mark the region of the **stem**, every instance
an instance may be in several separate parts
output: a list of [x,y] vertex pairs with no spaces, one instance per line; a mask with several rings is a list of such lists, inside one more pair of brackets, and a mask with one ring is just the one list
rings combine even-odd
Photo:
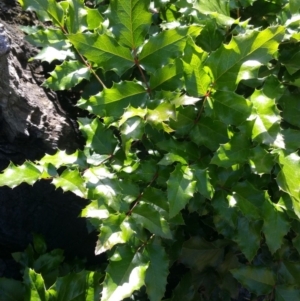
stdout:
[[144,73],[142,68],[141,67],[136,53],[136,49],[134,49],[134,60],[135,64],[138,68],[140,73],[147,88],[147,93],[148,93],[150,97],[151,95],[151,90],[150,86],[149,86]]
[[[103,88],[107,88],[104,83],[99,77],[96,73],[92,68],[92,67],[84,58],[77,48],[73,45],[73,46],[77,53],[80,57],[83,62],[90,70],[98,81],[102,86]],[[69,33],[63,28],[61,28],[61,29],[66,36]]]
[[[132,214],[133,209],[136,207],[140,200],[143,195],[143,192],[141,192],[138,196],[134,202],[133,206],[132,207],[127,213],[126,215],[128,216]],[[157,178],[158,176],[158,172],[156,172],[153,177],[149,183],[146,188],[150,187]]]

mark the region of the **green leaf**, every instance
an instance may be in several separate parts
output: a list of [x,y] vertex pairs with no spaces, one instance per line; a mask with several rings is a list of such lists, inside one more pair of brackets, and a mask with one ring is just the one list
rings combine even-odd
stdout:
[[166,289],[167,281],[169,266],[169,260],[167,255],[159,240],[155,239],[148,244],[146,248],[147,254],[149,258],[149,266],[146,272],[145,280],[146,290],[148,296],[151,301],[160,301],[163,297]]
[[234,19],[230,18],[229,3],[230,2],[220,0],[216,0],[206,1],[200,0],[202,1],[197,1],[195,2],[193,7],[203,14],[205,15],[209,15],[214,18],[216,18],[217,22],[223,25],[232,25],[234,21]]
[[113,34],[114,34],[118,42],[123,45],[128,47],[133,50],[137,49],[143,42],[152,22],[152,16],[149,10],[150,1],[148,0],[143,1],[135,0],[128,1],[126,0],[114,0],[110,2],[110,10],[107,15],[109,19]]
[[60,4],[55,1],[57,0],[18,0],[21,5],[23,9],[35,11],[37,14],[40,20],[44,22],[48,21],[52,21],[54,24],[60,26],[58,27],[63,27],[64,25],[64,17],[63,10],[60,5]]
[[280,263],[278,271],[278,276],[279,274],[280,279],[282,279],[283,283],[295,285],[298,285],[300,279],[299,274],[300,276],[300,266],[299,262],[291,262],[288,260],[282,260]]
[[290,228],[290,224],[285,213],[282,208],[278,205],[273,203],[269,200],[266,200],[263,205],[262,211],[263,209],[264,223],[262,229],[265,235],[267,244],[272,254],[278,250],[283,242],[283,237],[289,232]]
[[206,169],[201,169],[197,166],[196,165],[192,165],[191,168],[194,175],[194,177],[196,180],[196,187],[199,193],[203,195],[205,197],[209,199],[210,199],[213,197],[215,189],[211,183],[209,175],[209,171]]
[[184,50],[183,63],[184,69],[184,73],[186,89],[189,94],[190,95],[198,97],[203,96],[207,93],[211,80],[207,73],[203,69],[203,62],[207,58],[207,54],[190,39],[189,39]]
[[284,150],[285,148],[287,152],[295,152],[299,147],[300,136],[300,132],[299,130],[289,129],[291,128],[280,131],[282,135],[282,139],[284,142]]
[[278,162],[281,166],[281,170],[278,174],[276,180],[280,188],[294,198],[300,203],[300,188],[298,184],[300,180],[300,159],[297,153],[293,153],[286,155],[283,151],[279,153]]
[[238,245],[241,250],[249,261],[252,261],[254,257],[257,253],[259,249],[260,245],[261,235],[262,222],[260,221],[252,221],[250,222],[247,218],[243,217],[239,217],[238,222],[236,228],[236,234],[233,238],[233,239]]
[[228,143],[221,145],[217,151],[215,153],[211,161],[212,164],[215,164],[221,167],[227,168],[233,165],[241,163],[244,163],[249,154],[249,150],[250,144],[248,137],[242,134],[238,133],[232,137]]
[[251,116],[251,119],[255,119],[255,120],[252,132],[252,139],[265,144],[270,145],[274,144],[274,140],[275,141],[280,128],[279,125],[281,118],[279,114],[279,110],[277,108],[273,99],[270,99],[263,94],[260,90],[256,90],[251,96],[250,99],[253,104],[253,109],[254,111]]
[[141,253],[132,251],[130,247],[126,246],[119,246],[116,250],[111,258],[108,266],[106,271],[106,275],[104,281],[101,301],[109,301],[122,300],[127,297],[131,296],[132,292],[144,285],[145,273],[147,269],[148,265],[144,257]]
[[88,80],[90,76],[90,69],[83,64],[77,61],[65,61],[60,65],[56,66],[54,71],[49,74],[51,75],[43,84],[44,87],[50,88],[54,90],[66,90],[75,86],[81,82],[84,79]]
[[118,44],[115,39],[105,34],[99,35],[84,33],[78,33],[76,34],[71,34],[67,35],[68,39],[74,46],[77,50],[89,60],[94,63],[100,66],[104,69],[104,71],[114,70],[120,77],[123,73],[134,65],[134,61],[129,49],[126,48]]
[[300,113],[299,98],[299,94],[289,94],[285,93],[279,101],[279,103],[283,108],[282,113],[284,120],[295,126],[300,127],[299,115]]
[[132,212],[132,217],[134,221],[138,224],[142,225],[144,227],[152,233],[162,237],[163,238],[171,239],[172,235],[168,224],[164,218],[160,216],[160,214],[154,207],[149,204],[142,202],[141,202],[136,206],[135,206]]
[[56,47],[51,46],[47,46],[42,49],[39,53],[30,59],[29,60],[29,61],[36,60],[47,61],[45,62],[51,63],[56,60],[63,61],[69,58],[74,60],[75,59],[75,55],[70,49],[66,48],[66,50],[58,49],[56,49],[60,46],[56,45],[54,46]]
[[276,288],[276,292],[275,297],[276,295],[276,300],[281,301],[299,300],[300,298],[300,289],[296,286],[281,285],[277,285]]
[[13,280],[15,279],[0,278],[0,298],[1,300],[10,301],[24,301],[24,286],[21,281]]
[[193,174],[188,166],[182,166],[181,164],[177,164],[174,171],[171,174],[169,179],[167,183],[168,191],[167,191],[170,209],[169,207],[169,214],[171,218],[177,215],[185,206],[194,193],[196,188],[196,183],[193,179]]
[[270,174],[272,169],[274,165],[274,160],[273,156],[262,147],[259,145],[250,150],[250,154],[249,159],[250,166],[253,172],[258,174],[261,175],[266,174]]
[[180,89],[182,85],[181,80],[183,73],[182,61],[178,59],[171,64],[166,65],[160,69],[157,70],[154,74],[150,76],[150,86],[151,90],[173,90]]
[[101,289],[99,285],[100,280],[102,276],[100,273],[83,270],[78,273],[72,273],[67,275],[63,277],[58,278],[56,282],[50,289],[54,292],[55,296],[55,301],[83,301],[88,300],[95,301],[99,300],[100,292]]
[[147,71],[153,73],[164,65],[171,63],[174,59],[180,57],[185,47],[186,41],[188,35],[197,36],[201,30],[201,28],[196,26],[192,26],[188,27],[182,27],[165,31],[163,31],[155,36],[150,37],[149,41],[145,44],[139,56],[139,61],[142,67]]
[[8,167],[0,174],[0,186],[4,186],[5,185],[10,187],[13,188],[17,186],[23,182],[27,183],[30,185],[32,185],[41,177],[42,173],[38,167],[38,166],[28,161],[26,161],[23,165],[19,166],[16,166],[12,163],[10,163]]
[[80,197],[86,197],[86,190],[83,178],[81,176],[78,170],[71,170],[67,169],[58,177],[53,179],[52,183],[57,187],[55,188],[62,188],[64,192],[65,191],[70,191],[79,196]]
[[127,217],[123,214],[118,214],[114,215],[110,214],[108,218],[104,220],[102,225],[100,229],[100,233],[98,237],[97,245],[95,249],[95,254],[98,255],[110,249],[117,244],[122,244],[128,241],[133,233],[128,226],[125,219]]
[[220,263],[224,255],[224,246],[221,241],[209,242],[205,241],[203,238],[197,237],[192,237],[187,241],[183,244],[182,251],[180,258],[182,263],[186,264],[190,268],[195,269],[196,267],[197,272],[201,272],[206,266],[217,267]]
[[211,100],[213,105],[212,109],[216,119],[217,119],[228,125],[239,125],[243,122],[250,116],[251,110],[251,102],[247,100],[243,97],[233,92],[227,91],[218,91],[211,96]]
[[78,107],[89,110],[91,113],[96,114],[102,117],[107,116],[111,116],[115,118],[119,118],[124,112],[126,108],[130,106],[137,107],[144,107],[148,97],[147,92],[144,87],[139,84],[134,82],[125,81],[120,83],[114,83],[112,88],[104,90],[96,95],[89,98],[89,100],[82,100],[78,103]]
[[272,59],[272,55],[277,51],[277,47],[283,36],[285,29],[282,25],[277,27],[270,27],[262,31],[249,31],[242,35],[234,37],[232,39],[228,45],[223,45],[217,50],[213,52],[206,62],[207,70],[212,74],[215,89],[235,91],[234,90],[241,79],[258,78],[258,67],[266,63]]
[[44,281],[41,275],[36,273],[33,269],[26,268],[24,274],[24,281],[26,293],[25,294],[25,301],[47,301],[49,297],[49,293],[46,290],[44,283]]
[[275,284],[275,276],[273,272],[267,268],[259,267],[248,266],[244,266],[237,269],[234,269],[230,271],[236,279],[246,288],[251,292],[255,293],[258,295],[264,295],[268,294],[272,291]]
[[219,121],[214,120],[209,117],[204,117],[199,120],[197,125],[190,132],[190,139],[198,145],[203,145],[211,150],[215,150],[219,147],[221,143],[225,143],[228,141],[228,137],[227,128],[225,124]]
[[86,143],[86,147],[88,147],[93,150],[99,154],[104,155],[112,155],[117,145],[117,141],[113,134],[113,132],[109,129],[105,128],[105,126],[96,118],[92,120],[87,118],[80,118],[79,121],[80,129],[86,138],[87,139]]

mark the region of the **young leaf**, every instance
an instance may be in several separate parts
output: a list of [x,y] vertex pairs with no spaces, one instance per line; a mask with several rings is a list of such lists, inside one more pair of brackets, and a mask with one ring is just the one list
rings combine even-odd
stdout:
[[193,174],[188,166],[182,166],[181,164],[177,164],[174,171],[171,174],[167,184],[168,189],[169,211],[170,218],[176,216],[185,206],[194,193],[196,188],[196,183],[193,179]]
[[109,19],[112,30],[118,42],[123,45],[128,47],[133,50],[137,49],[144,41],[146,35],[150,27],[151,23],[152,16],[149,10],[150,0],[141,1],[137,0],[114,0],[110,2],[110,9],[107,15]]
[[[208,58],[205,65],[212,75],[215,89],[234,91],[238,83],[241,79],[258,78],[258,66],[265,64],[271,59],[273,54],[277,51],[277,47],[283,36],[285,29],[282,25],[277,27],[270,27],[262,31],[249,31],[245,34],[232,38],[231,42],[227,45],[223,45]],[[254,73],[253,70],[257,70]]]
[[258,295],[265,295],[269,294],[272,290],[275,284],[275,275],[271,270],[267,268],[259,267],[244,266],[237,269],[230,270],[231,272],[236,279],[245,287],[251,292],[255,293]]
[[145,273],[148,266],[148,262],[146,262],[145,258],[142,254],[138,252],[134,252],[129,246],[118,246],[111,259],[106,271],[106,275],[104,281],[101,301],[111,301],[122,300],[127,297],[131,296],[132,293],[143,285],[144,285]]
[[141,225],[152,233],[162,237],[163,238],[171,239],[172,235],[168,224],[166,220],[162,217],[158,211],[154,209],[154,207],[149,204],[142,202],[141,202],[133,209],[132,213],[132,217],[133,219],[136,223]]
[[113,70],[120,76],[127,70],[134,65],[134,61],[129,49],[126,48],[118,44],[115,39],[105,34],[100,35],[84,33],[73,34],[67,35],[68,39],[80,53],[86,57],[90,61],[95,63],[100,66],[106,71]]
[[159,240],[154,238],[151,243],[147,244],[146,251],[149,258],[149,266],[146,272],[145,280],[146,290],[148,296],[151,301],[160,301],[163,297],[166,289],[168,272],[169,266],[169,260],[167,255]]
[[83,64],[77,61],[65,61],[60,65],[56,66],[54,71],[49,74],[51,75],[43,84],[44,87],[50,88],[54,90],[66,90],[75,86],[81,82],[84,79],[88,80],[90,76],[90,69]]
[[84,109],[88,109],[92,113],[101,116],[111,116],[115,118],[119,118],[124,112],[126,108],[130,105],[134,107],[144,107],[148,97],[147,92],[144,87],[139,84],[134,82],[125,81],[120,83],[114,83],[112,88],[104,90],[98,94],[89,98],[89,100],[81,100],[78,104],[78,106]]

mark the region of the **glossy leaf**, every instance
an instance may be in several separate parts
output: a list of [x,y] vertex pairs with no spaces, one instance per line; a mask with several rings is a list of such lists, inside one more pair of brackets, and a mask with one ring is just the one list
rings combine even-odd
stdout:
[[108,14],[110,25],[114,34],[116,38],[119,43],[130,48],[134,50],[142,44],[151,24],[151,15],[148,9],[150,2],[149,0],[144,1],[134,0],[129,1],[125,0],[114,0],[110,2],[110,10]]
[[106,271],[106,274],[103,285],[103,289],[101,301],[110,301],[121,300],[125,298],[130,296],[134,291],[138,289],[143,285],[144,285],[145,273],[148,266],[148,262],[146,262],[144,256],[137,252],[136,254],[127,246],[122,246],[117,248],[113,255],[110,259],[110,262]]
[[172,62],[176,58],[181,55],[184,49],[186,42],[187,35],[195,36],[198,35],[202,28],[194,26],[191,27],[171,29],[167,31],[164,31],[155,36],[151,37],[147,43],[144,46],[139,56],[139,61],[140,63],[146,71],[153,73],[162,66]]
[[248,31],[248,33],[233,38],[228,45],[223,45],[209,57],[206,62],[207,70],[211,73],[216,90],[217,89],[234,91],[239,81],[243,79],[257,78],[258,73],[258,69],[262,64],[266,64],[271,59],[273,54],[276,52],[279,42],[282,38],[284,33],[284,27],[280,26],[276,27],[271,27],[259,32],[260,31]]
[[26,269],[25,271],[24,280],[26,292],[25,295],[25,301],[32,301],[30,300],[39,301],[47,301],[49,298],[49,294],[46,290],[44,283],[44,281],[41,275],[36,273],[34,270],[30,269]]
[[147,98],[147,93],[144,87],[137,83],[133,82],[128,82],[124,81],[124,82],[116,84],[115,83],[111,89],[105,89],[97,95],[93,96],[88,100],[82,100],[78,103],[81,108],[88,109],[91,113],[103,116],[112,116],[118,118],[123,114],[126,108],[130,105],[134,107],[142,107],[145,105]]
[[168,189],[168,198],[170,207],[169,212],[170,217],[174,217],[178,214],[180,210],[184,208],[188,201],[193,195],[196,187],[196,183],[193,179],[193,174],[188,166],[182,166],[179,164],[177,164],[174,171],[171,174],[169,179],[167,183]]
[[75,48],[79,50],[84,56],[92,62],[102,67],[105,71],[114,70],[118,75],[122,75],[125,71],[132,67],[134,63],[131,55],[130,50],[120,45],[111,37],[105,34],[99,35],[83,33],[79,33],[75,34],[71,34],[67,36],[69,41],[73,44]]
[[160,301],[163,297],[166,289],[168,272],[169,266],[169,260],[167,255],[164,249],[159,240],[155,239],[151,241],[151,243],[147,245],[146,251],[150,261],[149,266],[146,272],[145,281],[146,288],[147,294],[150,300],[151,301]]
[[65,90],[75,86],[81,82],[84,79],[88,80],[90,76],[90,69],[83,64],[77,61],[68,61],[60,65],[56,66],[55,70],[50,73],[51,76],[44,82],[43,86],[50,88],[54,90]]

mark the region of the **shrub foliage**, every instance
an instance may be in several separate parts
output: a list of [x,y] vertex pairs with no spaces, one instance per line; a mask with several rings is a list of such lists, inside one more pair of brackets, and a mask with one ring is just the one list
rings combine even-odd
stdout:
[[48,27],[26,27],[27,39],[42,50],[33,59],[51,62],[60,61],[43,85],[56,91],[78,88],[82,95],[76,106],[87,111],[86,117],[78,119],[79,127],[86,140],[84,149],[71,154],[59,149],[55,155],[46,155],[38,162],[27,162],[21,166],[10,165],[0,176],[0,184],[14,187],[23,182],[30,184],[42,179],[50,179],[56,187],[90,200],[90,204],[81,212],[90,228],[99,231],[95,254],[107,253],[109,261],[102,270],[90,271],[72,269],[61,271],[62,255],[58,250],[47,253],[37,238],[34,246],[41,251],[33,253],[30,248],[15,257],[24,265],[24,282],[1,278],[0,287],[7,300],[24,300],[19,291],[26,291],[25,300],[89,300],[116,301],[128,298],[132,300],[230,300],[237,297],[241,285],[254,296],[264,296],[265,300],[287,301],[300,299],[300,184],[300,159],[298,150],[300,138],[300,47],[300,2],[296,0],[130,0],[90,1],[86,3],[82,0],[19,0],[24,9],[34,10],[42,22],[52,22]]

